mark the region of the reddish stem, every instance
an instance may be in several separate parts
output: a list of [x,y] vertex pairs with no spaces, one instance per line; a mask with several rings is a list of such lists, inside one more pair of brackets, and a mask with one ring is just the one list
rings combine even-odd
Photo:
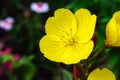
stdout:
[[80,73],[76,65],[74,65],[73,68],[73,73],[72,80],[76,80],[75,79],[76,76],[78,78],[80,75]]

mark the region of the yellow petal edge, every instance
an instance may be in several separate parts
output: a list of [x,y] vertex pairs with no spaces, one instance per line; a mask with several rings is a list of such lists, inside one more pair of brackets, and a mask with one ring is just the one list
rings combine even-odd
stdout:
[[110,70],[106,68],[103,68],[101,71],[98,67],[97,69],[93,70],[89,75],[87,80],[116,80],[114,73]]

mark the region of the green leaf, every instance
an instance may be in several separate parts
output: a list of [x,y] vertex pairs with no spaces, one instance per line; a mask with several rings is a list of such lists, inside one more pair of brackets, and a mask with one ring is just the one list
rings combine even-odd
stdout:
[[[32,62],[31,60],[34,58],[34,55],[31,55],[27,57],[22,57],[20,60],[15,62],[14,65],[15,67],[18,71],[16,76],[20,76],[21,77],[25,80],[31,80],[34,75],[36,71],[35,66]],[[19,72],[19,73],[18,74],[18,72]]]
[[2,62],[5,63],[10,60],[11,61],[15,61],[13,59],[13,55],[2,55],[1,58]]
[[119,55],[117,54],[113,55],[108,59],[108,61],[110,64],[111,68],[114,68],[119,61]]
[[58,74],[54,76],[53,80],[72,80],[72,74],[68,71],[64,69],[59,69],[59,73]]
[[24,75],[24,79],[27,80],[31,80],[35,73],[36,72],[35,67],[32,63],[27,63],[26,65],[27,69],[25,70],[26,72]]
[[64,80],[72,80],[72,74],[68,71],[63,69],[62,71],[64,78]]

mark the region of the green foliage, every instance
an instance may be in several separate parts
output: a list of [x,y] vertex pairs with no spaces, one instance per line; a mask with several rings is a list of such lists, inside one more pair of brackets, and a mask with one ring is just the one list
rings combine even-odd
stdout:
[[[14,60],[14,56],[12,55],[2,55],[1,57],[0,55],[0,59],[2,64],[0,65],[5,65],[6,63],[10,61],[12,63],[10,65],[12,65],[11,71],[6,72],[8,76],[9,79],[12,80],[18,80],[19,76],[20,78],[21,76],[22,80],[31,80],[35,74],[36,71],[35,66],[31,61],[34,59],[34,55],[31,55],[27,57],[22,57],[18,60],[16,60],[18,61]],[[7,69],[7,66],[9,70],[9,65],[8,66],[7,65],[5,69]]]

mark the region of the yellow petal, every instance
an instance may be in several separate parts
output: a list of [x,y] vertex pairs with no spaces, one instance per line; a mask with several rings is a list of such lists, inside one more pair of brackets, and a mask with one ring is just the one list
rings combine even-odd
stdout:
[[116,24],[117,30],[117,32],[116,30],[117,34],[117,39],[115,43],[114,42],[113,46],[120,46],[120,11],[119,11],[115,12],[115,14],[113,16],[116,21],[117,25]]
[[113,15],[114,20],[115,18],[116,23],[120,25],[120,11],[115,12]]
[[50,34],[59,36],[74,35],[76,33],[77,27],[76,21],[75,17],[70,10],[66,9],[59,9],[55,11],[54,16],[56,17],[52,17],[48,18],[48,19],[45,26],[46,32],[46,34]]
[[87,59],[91,53],[93,48],[93,42],[91,41],[87,42],[89,43],[83,44],[79,44],[79,43],[75,45],[77,46],[72,46],[67,48],[62,56],[62,62],[66,64],[74,64],[79,62],[84,59]]
[[90,73],[87,80],[116,80],[115,75],[114,76],[113,72],[106,68],[104,68],[101,70],[98,68],[96,69]]
[[96,69],[90,73],[87,80],[100,80],[100,69],[96,68],[98,69]]
[[106,36],[105,45],[116,46],[120,46],[120,11],[116,11],[118,12],[115,12],[112,18],[108,23],[106,27]]
[[105,45],[111,45],[111,47],[113,43],[114,44],[116,42],[117,38],[117,25],[114,18],[112,18],[108,23],[106,27],[106,38]]
[[101,80],[116,80],[115,75],[114,76],[113,72],[106,68],[104,68],[101,70],[101,74],[100,77],[101,75]]
[[78,34],[79,34],[81,38],[81,42],[85,42],[89,41],[92,37],[94,33],[96,21],[96,16],[95,15],[91,15],[91,13],[86,9],[81,9],[79,10],[75,13],[75,15],[77,20],[78,30]]
[[76,45],[76,49],[79,51],[79,55],[81,59],[87,59],[91,53],[93,49],[94,45],[93,41],[89,41],[89,42],[83,44],[79,43]]
[[45,36],[40,40],[39,45],[41,51],[45,56],[46,57],[51,60],[53,61],[60,62],[60,57],[63,53],[64,48],[63,47],[60,43],[59,39],[61,39],[57,36],[47,35]]
[[60,42],[60,38],[57,36],[49,35],[44,36],[42,39],[41,39],[39,43],[41,52],[43,53],[45,57],[53,61],[58,62],[62,62],[66,64],[74,64],[80,62],[82,60],[87,58],[90,54],[93,48],[93,42],[91,41],[85,44],[76,44],[76,46],[63,46]]
[[117,47],[119,46],[120,48],[120,25],[117,25],[117,32],[116,30],[117,36],[116,34],[117,37],[116,42],[111,45]]
[[111,45],[115,47],[120,47],[120,40],[118,41],[113,44]]

